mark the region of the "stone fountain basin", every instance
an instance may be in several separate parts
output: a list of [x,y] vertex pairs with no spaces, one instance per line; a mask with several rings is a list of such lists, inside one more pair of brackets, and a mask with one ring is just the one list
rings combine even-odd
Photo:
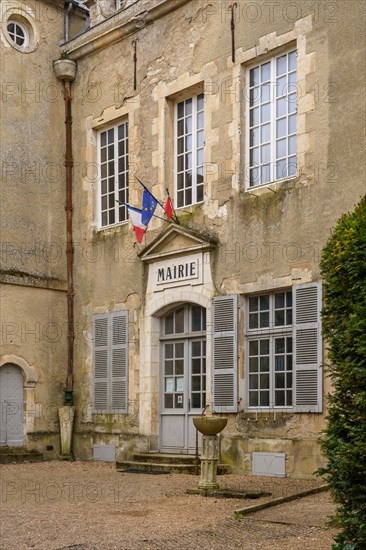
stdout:
[[196,416],[192,417],[194,425],[199,432],[204,435],[216,435],[222,431],[225,427],[227,423],[227,419],[226,418],[210,416]]

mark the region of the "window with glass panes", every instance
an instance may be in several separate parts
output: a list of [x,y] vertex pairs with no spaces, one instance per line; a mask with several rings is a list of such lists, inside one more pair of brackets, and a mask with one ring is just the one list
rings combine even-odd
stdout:
[[27,31],[24,26],[17,21],[9,19],[7,25],[7,30],[9,35],[11,39],[17,46],[21,46],[23,47],[28,45],[28,35]]
[[109,129],[101,131],[99,137],[100,187],[99,206],[100,216],[100,226],[103,227],[114,225],[126,221],[128,216],[125,204],[128,200],[129,175],[128,170],[128,123],[124,122]]
[[203,201],[204,195],[204,94],[200,94],[175,104],[175,174],[176,204],[178,208],[201,202]]
[[293,406],[293,365],[292,316],[292,291],[250,296],[247,301],[247,361],[248,401],[249,407],[260,407],[281,408]]
[[249,98],[247,110],[248,132],[249,188],[297,175],[296,150],[296,65],[297,55],[296,50],[280,55],[247,70],[247,78],[249,93]]
[[200,306],[186,305],[177,308],[166,315],[162,321],[162,333],[161,337],[163,360],[163,410],[177,409],[188,411],[193,409],[202,410],[206,405],[206,310]]

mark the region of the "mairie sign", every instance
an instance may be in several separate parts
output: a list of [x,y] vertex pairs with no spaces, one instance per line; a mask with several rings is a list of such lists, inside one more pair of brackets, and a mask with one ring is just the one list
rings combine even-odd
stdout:
[[174,283],[191,279],[197,279],[199,275],[199,265],[198,258],[197,258],[186,261],[182,260],[172,263],[168,263],[164,265],[157,266],[156,273],[156,283],[159,285],[166,285],[170,283]]

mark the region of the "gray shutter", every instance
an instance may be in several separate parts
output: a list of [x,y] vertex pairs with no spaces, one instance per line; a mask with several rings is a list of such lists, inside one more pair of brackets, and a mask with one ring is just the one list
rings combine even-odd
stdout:
[[95,412],[101,412],[107,410],[108,406],[108,371],[109,331],[108,314],[101,315],[97,315],[93,317],[93,333],[94,351],[93,356],[94,372],[94,389],[93,404]]
[[322,343],[320,314],[322,301],[321,288],[321,282],[293,286],[294,330],[293,336],[294,340],[294,406],[295,412],[322,412]]
[[213,306],[213,385],[212,389],[213,401],[213,410],[216,412],[237,412],[237,403],[238,399],[237,392],[237,295],[214,297]]
[[113,313],[111,319],[112,328],[111,351],[111,408],[121,413],[127,413],[128,405],[128,311],[121,311],[123,312]]

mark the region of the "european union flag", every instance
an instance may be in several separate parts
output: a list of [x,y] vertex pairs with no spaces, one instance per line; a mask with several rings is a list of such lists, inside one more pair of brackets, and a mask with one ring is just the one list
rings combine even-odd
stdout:
[[158,202],[144,187],[144,190],[142,200],[142,223],[147,226],[153,215],[155,211]]

